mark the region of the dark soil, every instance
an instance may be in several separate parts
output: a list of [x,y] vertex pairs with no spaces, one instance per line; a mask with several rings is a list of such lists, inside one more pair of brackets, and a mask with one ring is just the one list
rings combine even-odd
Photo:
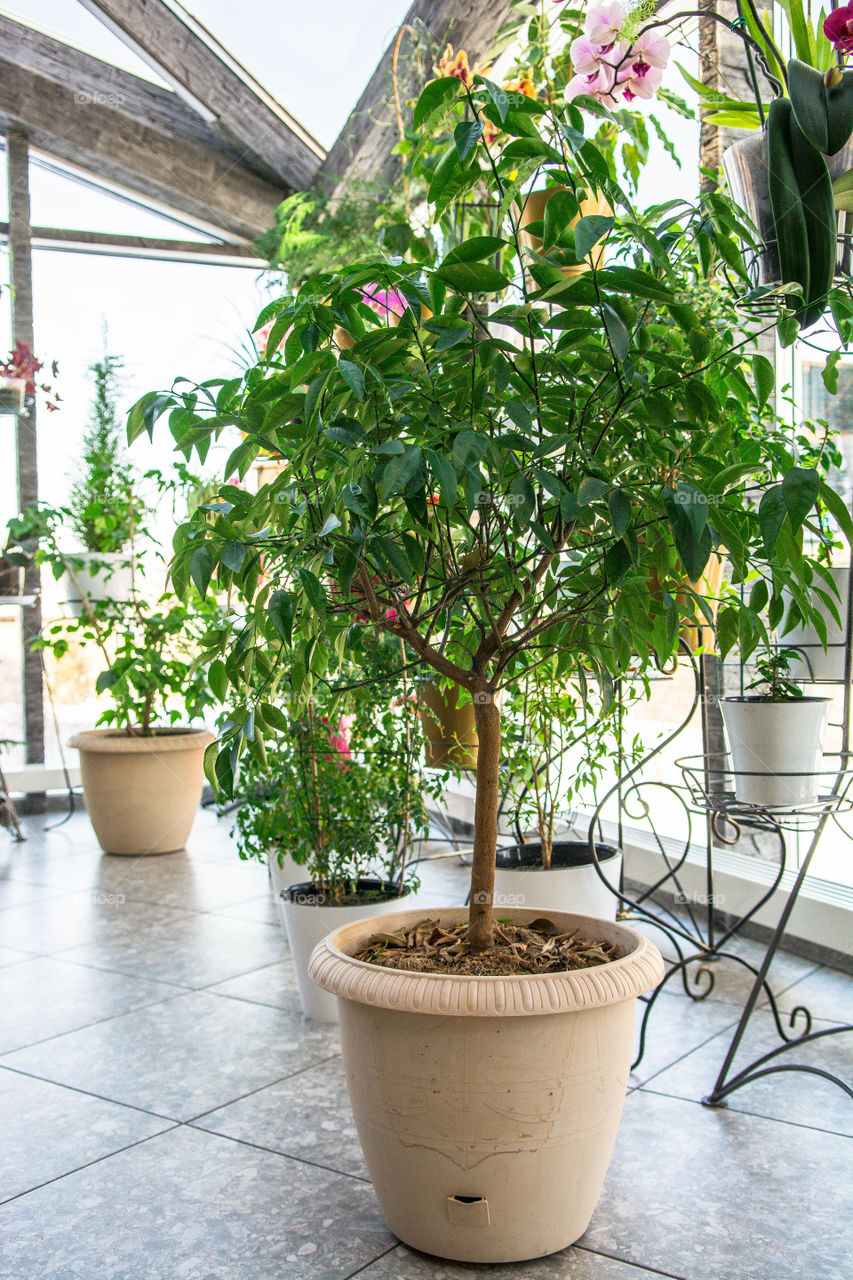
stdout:
[[393,933],[376,932],[355,958],[375,965],[398,970],[449,975],[501,976],[563,972],[598,966],[620,958],[619,948],[609,942],[584,940],[574,932],[561,934],[550,920],[543,917],[524,925],[503,921],[494,923],[495,945],[492,951],[475,953],[470,950],[467,940],[467,922],[447,929],[434,920],[424,920],[410,928]]

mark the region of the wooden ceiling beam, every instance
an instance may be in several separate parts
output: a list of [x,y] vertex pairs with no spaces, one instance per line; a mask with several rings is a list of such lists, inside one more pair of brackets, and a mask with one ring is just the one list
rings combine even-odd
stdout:
[[286,193],[241,165],[232,152],[213,135],[208,143],[164,131],[126,112],[128,103],[109,105],[100,100],[80,100],[81,93],[72,77],[64,85],[0,58],[0,128],[19,128],[27,133],[33,148],[80,168],[96,177],[185,215],[202,225],[213,227],[237,240],[252,241],[273,223],[274,210]]
[[325,149],[212,35],[174,0],[167,4],[164,0],[81,0],[82,4],[161,75],[163,79],[195,109],[199,111],[228,142],[243,152],[249,164],[271,180],[299,190],[309,187],[325,154]]
[[[172,239],[74,230],[66,228],[31,227],[31,248],[136,258],[257,268],[265,266],[265,262],[250,245]],[[9,238],[9,224],[0,222],[0,241]]]
[[[320,168],[318,175],[327,191],[332,195],[352,180],[368,180],[376,176],[390,178],[400,162],[389,155],[398,138],[391,92],[393,40],[381,58],[363,93]],[[486,54],[501,27],[511,15],[511,0],[414,0],[402,23],[426,30],[436,46],[442,49],[447,42],[467,51],[472,66]],[[400,84],[400,95],[403,102],[417,92],[418,87],[411,72]],[[405,66],[407,49],[403,43],[400,66]]]

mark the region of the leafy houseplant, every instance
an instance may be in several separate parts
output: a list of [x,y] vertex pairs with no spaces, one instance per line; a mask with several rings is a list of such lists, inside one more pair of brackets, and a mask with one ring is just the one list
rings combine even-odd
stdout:
[[241,857],[257,857],[287,868],[287,882],[278,900],[294,963],[304,1013],[324,1021],[336,1021],[336,1001],[308,980],[308,961],[315,944],[333,928],[398,909],[411,884],[406,868],[411,864],[414,843],[428,828],[424,797],[442,784],[438,774],[427,777],[420,762],[422,750],[416,704],[404,685],[390,680],[376,688],[359,682],[342,693],[319,686],[306,706],[289,715],[266,712],[279,726],[261,761],[248,756],[241,769],[238,792],[244,797],[236,817],[237,844]]
[[760,692],[722,699],[721,708],[731,750],[736,799],[744,804],[788,809],[817,802],[820,778],[819,771],[830,698],[806,697],[801,686],[791,678],[791,662],[799,656],[792,649],[765,650],[755,665],[757,678],[749,687]]
[[[406,298],[406,314],[392,327],[365,305],[361,290],[377,281],[374,262],[325,273],[267,307],[258,324],[274,320],[265,359],[243,377],[145,395],[129,414],[131,440],[167,414],[176,445],[187,457],[235,426],[245,433],[225,467],[243,474],[262,448],[273,448],[284,464],[278,479],[253,496],[230,484],[178,531],[172,574],[176,588],[226,586],[242,603],[212,653],[243,700],[209,758],[210,772],[227,787],[241,751],[256,752],[282,688],[305,707],[339,653],[357,659],[365,628],[401,642],[408,665],[458,684],[473,700],[479,741],[470,908],[440,912],[437,924],[414,910],[386,920],[371,963],[357,957],[375,933],[369,921],[338,931],[314,952],[310,969],[321,987],[338,994],[353,1102],[369,1167],[392,1230],[415,1247],[459,1259],[508,1262],[565,1247],[586,1229],[612,1150],[630,1057],[634,997],[660,981],[663,965],[655,948],[621,925],[555,913],[556,938],[584,928],[621,955],[589,973],[528,971],[522,984],[499,970],[508,925],[526,928],[527,955],[543,954],[540,913],[521,910],[495,923],[493,908],[504,703],[525,674],[559,655],[566,678],[607,688],[624,672],[665,664],[677,650],[684,607],[664,585],[676,575],[697,582],[715,549],[725,546],[733,583],[755,580],[750,594],[728,600],[717,617],[720,648],[753,651],[766,635],[764,613],[803,572],[802,527],[817,498],[844,508],[816,471],[796,466],[768,406],[773,370],[744,356],[751,335],[722,268],[738,263],[737,217],[722,196],[639,211],[616,179],[611,161],[584,131],[589,121],[576,102],[554,108],[521,94],[510,106],[501,87],[476,75],[471,86],[451,75],[426,86],[414,113],[427,134],[455,120],[429,186],[437,215],[477,191],[490,196],[495,229],[460,238],[433,269],[386,266],[381,283]],[[566,189],[549,201],[541,256],[522,253],[516,200],[520,182],[538,179]],[[451,1116],[461,1096],[489,1125],[473,1124],[462,1156]],[[614,215],[578,218],[581,193],[603,194]],[[416,947],[433,952],[433,972],[404,972]],[[526,1118],[542,1107],[548,1134],[532,1140]],[[510,139],[497,152],[482,141],[488,122]],[[347,352],[332,342],[335,325],[345,325],[354,342]],[[617,122],[608,105],[589,100],[596,119]],[[587,1082],[562,1088],[555,1113],[553,1079]],[[560,267],[585,264],[588,272],[568,281]],[[446,1088],[447,1062],[469,1064],[454,1071],[452,1095]],[[607,236],[607,256],[600,265],[593,250]]]
[[97,692],[107,694],[112,704],[100,715],[98,728],[77,734],[70,744],[80,751],[84,794],[92,824],[104,852],[138,855],[183,849],[200,801],[203,783],[202,754],[214,737],[207,730],[188,727],[186,723],[202,716],[213,700],[205,675],[195,664],[209,628],[219,617],[218,607],[213,600],[190,599],[185,603],[164,595],[154,607],[103,600],[92,604],[85,618],[67,620],[50,626],[38,644],[61,660],[71,641],[99,645],[107,665],[97,679]]

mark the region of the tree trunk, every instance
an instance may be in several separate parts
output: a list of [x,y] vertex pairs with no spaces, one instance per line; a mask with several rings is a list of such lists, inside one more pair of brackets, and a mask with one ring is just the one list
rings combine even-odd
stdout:
[[[469,942],[474,951],[487,951],[493,947],[492,909],[493,905],[499,800],[499,771],[501,744],[501,723],[499,707],[493,695],[475,694],[475,721],[479,742],[477,763],[473,858],[469,915]],[[477,701],[478,697],[488,700]]]

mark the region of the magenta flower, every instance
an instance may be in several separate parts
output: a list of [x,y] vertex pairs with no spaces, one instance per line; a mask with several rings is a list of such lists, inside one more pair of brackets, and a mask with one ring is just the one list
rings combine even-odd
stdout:
[[823,24],[823,31],[826,38],[833,44],[835,51],[847,54],[853,53],[853,4],[837,8],[827,16]]
[[407,304],[405,299],[398,291],[386,289],[377,285],[367,285],[360,290],[362,299],[382,320],[390,320],[392,316],[398,321],[405,312]]

